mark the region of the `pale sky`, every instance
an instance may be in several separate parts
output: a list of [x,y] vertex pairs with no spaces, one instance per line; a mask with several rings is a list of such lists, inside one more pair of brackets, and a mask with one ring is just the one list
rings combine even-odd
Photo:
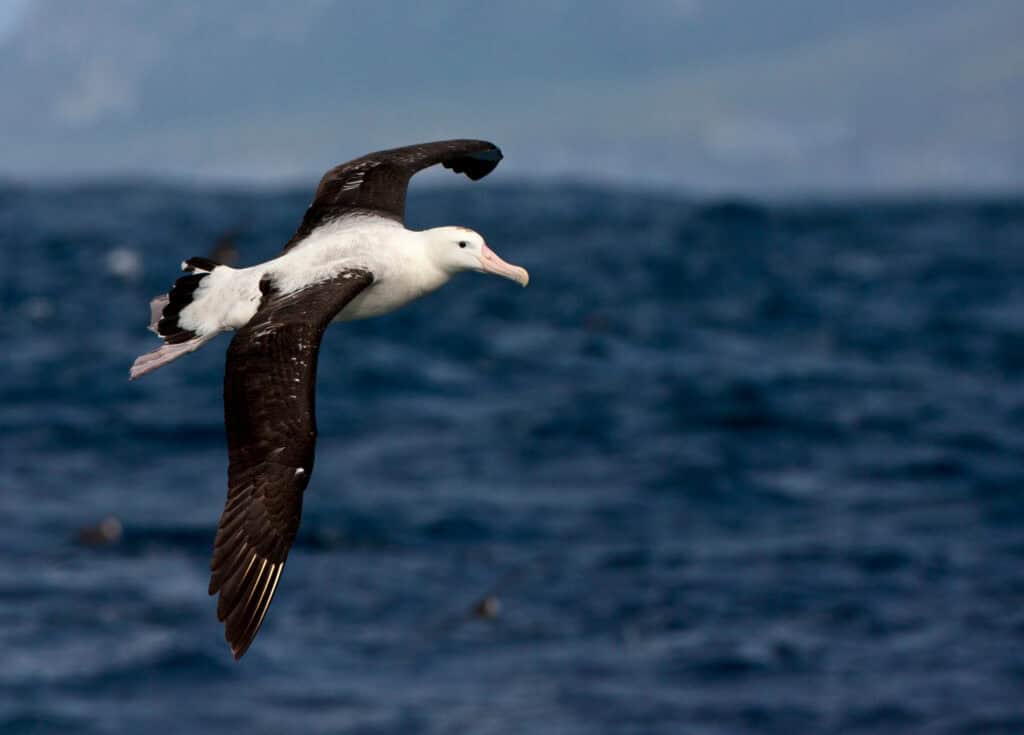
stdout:
[[714,192],[781,193],[1020,191],[1024,186],[1024,3],[1019,0],[862,0],[856,4],[831,0],[646,0],[634,4],[601,0],[529,0],[487,5],[469,0],[342,2],[337,1],[207,0],[0,0],[0,140],[0,176],[57,179],[128,174],[265,182],[314,178],[333,163],[379,148],[448,137],[483,137],[498,143],[507,154],[501,171],[510,177],[559,176]]
[[28,6],[29,0],[0,0],[0,42],[4,39],[13,28],[16,21],[18,21],[23,12]]

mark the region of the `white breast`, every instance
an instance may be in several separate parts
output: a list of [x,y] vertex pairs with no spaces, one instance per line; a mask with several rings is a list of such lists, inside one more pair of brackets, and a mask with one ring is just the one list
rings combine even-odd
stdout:
[[347,305],[337,317],[338,322],[372,317],[390,312],[440,287],[450,276],[434,265],[428,257],[423,234],[406,229],[396,222],[380,218],[367,218],[363,220],[348,221],[319,228],[293,249],[267,264],[264,272],[273,276],[279,289],[285,293],[298,290],[310,284],[330,279],[346,269],[357,268],[369,270],[374,276],[374,283]]

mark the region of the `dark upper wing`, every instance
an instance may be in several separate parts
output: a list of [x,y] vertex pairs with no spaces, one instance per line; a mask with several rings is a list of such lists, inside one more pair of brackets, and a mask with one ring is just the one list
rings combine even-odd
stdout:
[[408,182],[416,172],[439,163],[474,180],[484,177],[496,167],[502,158],[501,151],[492,143],[476,140],[449,140],[410,146],[375,152],[333,168],[324,175],[298,229],[284,249],[288,250],[325,222],[353,213],[365,212],[403,221]]
[[209,594],[219,593],[218,618],[225,622],[225,635],[237,660],[245,653],[259,629],[275,591],[291,545],[298,530],[304,491],[313,470],[316,433],[315,400],[317,357],[322,334],[333,317],[374,279],[365,270],[348,270],[329,280],[284,297],[275,291],[272,281],[266,278],[259,284],[264,297],[254,318],[233,337],[227,356],[224,392],[229,461],[228,495],[215,540]]

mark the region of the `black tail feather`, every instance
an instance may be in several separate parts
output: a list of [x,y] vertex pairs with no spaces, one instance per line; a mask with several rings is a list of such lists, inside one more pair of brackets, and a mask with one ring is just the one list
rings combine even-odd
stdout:
[[217,266],[222,264],[208,258],[201,256],[194,256],[183,262],[182,267],[184,271],[191,272],[197,271],[204,272],[210,272]]
[[[178,278],[168,294],[168,302],[164,308],[156,329],[158,334],[163,337],[166,343],[173,344],[184,342],[194,338],[197,335],[193,331],[179,327],[178,320],[181,311],[192,303],[195,292],[203,279],[207,277],[210,273],[195,273]],[[197,259],[191,259],[185,263],[186,267],[191,261]]]
[[182,268],[189,274],[179,278],[167,294],[156,297],[150,302],[150,321],[149,328],[163,338],[164,343],[158,348],[138,357],[130,369],[130,379],[134,380],[155,370],[197,349],[215,336],[221,330],[217,329],[198,335],[195,331],[182,327],[179,323],[180,315],[195,299],[195,295],[203,280],[220,264],[205,257],[193,257],[182,263]]

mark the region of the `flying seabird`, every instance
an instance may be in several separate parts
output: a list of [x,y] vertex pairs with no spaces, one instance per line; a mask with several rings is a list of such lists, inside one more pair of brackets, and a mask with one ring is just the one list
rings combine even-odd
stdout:
[[408,182],[415,173],[438,163],[475,181],[492,172],[503,156],[493,143],[474,140],[451,140],[397,148],[370,154],[335,167],[323,176],[301,223],[278,257],[252,267],[236,269],[199,256],[181,263],[186,275],[178,279],[168,294],[152,300],[150,328],[163,339],[164,345],[136,359],[129,374],[133,380],[193,351],[224,330],[237,330],[227,351],[224,390],[225,418],[229,458],[227,499],[215,538],[209,594],[219,594],[217,613],[236,660],[246,652],[264,620],[300,522],[303,494],[312,474],[317,430],[314,411],[317,353],[327,324],[386,314],[442,286],[457,273],[469,270],[500,275],[527,286],[528,272],[499,258],[478,233],[463,227],[448,226],[419,231],[406,230],[403,221]]

